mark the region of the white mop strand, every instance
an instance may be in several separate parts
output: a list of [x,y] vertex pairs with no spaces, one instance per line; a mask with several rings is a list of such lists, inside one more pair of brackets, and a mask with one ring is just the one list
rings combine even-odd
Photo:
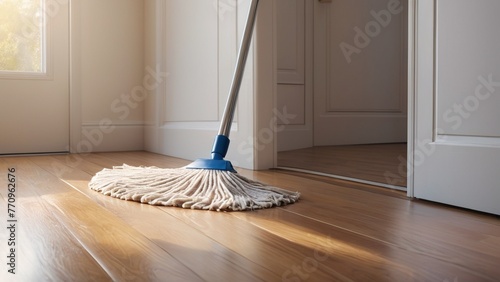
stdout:
[[174,169],[167,169],[155,167],[136,167],[125,165],[103,170],[95,175],[89,183],[90,188],[103,194],[124,200],[128,200],[155,205],[172,206],[195,209],[223,211],[237,211],[267,208],[289,204],[296,202],[301,195],[297,192],[292,192],[272,186],[267,185],[251,180],[233,172],[216,170],[178,168]]

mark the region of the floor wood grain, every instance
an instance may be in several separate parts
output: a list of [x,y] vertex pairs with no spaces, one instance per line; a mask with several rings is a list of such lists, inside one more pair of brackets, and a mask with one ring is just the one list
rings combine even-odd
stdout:
[[406,187],[406,165],[407,145],[402,143],[395,144],[381,144],[359,145],[331,146],[321,146],[289,151],[278,152],[278,166],[296,168],[329,174],[364,180],[401,187]]
[[[50,206],[37,192],[37,188],[30,181],[38,178],[26,178],[28,167],[23,166],[18,170],[16,175],[20,176],[17,186],[15,207],[16,217],[20,220],[16,223],[17,231],[15,243],[12,247],[17,248],[17,262],[16,279],[4,278],[0,281],[55,281],[59,280],[70,281],[108,281],[110,277],[99,264],[72,235],[52,214]],[[5,161],[0,158],[0,171],[5,172],[8,168]],[[3,251],[7,251],[7,244],[2,244],[1,257],[6,258]],[[66,259],[68,256],[77,259],[79,263]],[[9,161],[10,166],[17,165],[18,161]],[[7,269],[2,269],[2,276],[6,274]],[[7,241],[1,240],[2,243]]]
[[[259,171],[237,170],[243,175],[266,183],[301,192],[302,198],[298,203],[288,206],[260,211],[222,213],[153,206],[118,200],[90,190],[87,186],[92,176],[103,168],[121,164],[167,167],[179,167],[189,163],[183,160],[144,152],[125,152],[76,155],[0,158],[0,203],[4,206],[8,199],[7,190],[6,171],[8,167],[16,167],[20,187],[16,193],[20,225],[17,233],[19,245],[17,257],[20,266],[15,276],[8,274],[5,263],[0,264],[0,281],[441,281],[498,281],[500,274],[500,221],[498,217],[427,202],[406,199],[404,193],[382,190],[366,185],[320,177],[280,171]],[[0,255],[5,259],[8,251],[6,244],[1,244]],[[0,232],[0,238],[4,243],[8,235],[5,230]],[[7,222],[5,211],[0,214],[0,220]]]

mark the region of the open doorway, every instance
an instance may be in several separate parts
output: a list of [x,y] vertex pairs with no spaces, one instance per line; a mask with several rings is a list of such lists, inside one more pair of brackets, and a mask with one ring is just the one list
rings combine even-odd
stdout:
[[407,1],[391,0],[363,0],[351,1],[345,0],[333,1],[277,0],[278,56],[278,109],[282,116],[278,138],[278,166],[329,175],[336,177],[403,190],[406,186],[407,122]]

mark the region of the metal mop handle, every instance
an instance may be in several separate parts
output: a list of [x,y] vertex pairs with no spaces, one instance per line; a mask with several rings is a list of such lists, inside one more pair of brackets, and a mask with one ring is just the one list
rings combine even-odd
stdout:
[[258,4],[259,0],[252,0],[243,36],[238,54],[237,62],[229,95],[227,100],[218,135],[229,137],[230,132],[236,106],[237,99],[242,81],[245,66],[247,59],[251,41],[256,17]]
[[257,8],[259,0],[252,0],[242,40],[240,46],[238,54],[237,62],[230,91],[222,119],[218,135],[215,138],[211,153],[211,159],[198,159],[186,167],[189,169],[201,169],[220,170],[236,172],[230,162],[223,159],[228,151],[230,141],[229,136],[236,105],[238,93],[239,92],[243,76],[244,69],[248,55],[255,22],[256,18]]

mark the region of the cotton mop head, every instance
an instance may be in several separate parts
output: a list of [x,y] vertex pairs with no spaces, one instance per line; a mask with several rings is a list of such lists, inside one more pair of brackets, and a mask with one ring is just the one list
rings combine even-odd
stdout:
[[211,159],[200,159],[185,167],[177,169],[163,169],[155,167],[133,167],[125,165],[111,169],[105,169],[94,176],[89,185],[91,189],[101,192],[106,195],[126,200],[131,200],[154,205],[175,206],[185,208],[222,211],[240,211],[274,207],[293,203],[298,200],[299,194],[263,184],[246,178],[236,173],[230,162],[224,159],[229,146],[229,133],[236,105],[237,97],[241,84],[244,68],[248,53],[259,0],[252,0],[238,57],[233,80],[221,123],[221,127],[215,141]]
[[95,175],[89,184],[90,188],[106,195],[125,200],[135,201],[148,204],[217,211],[239,211],[260,209],[286,205],[296,202],[301,194],[254,181],[238,174],[230,163],[222,158],[227,150],[228,142],[224,137],[218,136],[212,152],[212,159],[200,159],[185,167],[175,169],[152,167],[136,167],[125,165],[103,170]]
[[109,169],[105,169],[95,175],[89,184],[90,188],[106,195],[121,199],[156,205],[170,206],[194,209],[221,211],[238,211],[268,208],[290,204],[298,200],[299,194],[257,182],[246,178],[234,172],[222,170],[178,168],[174,169],[169,169],[154,167],[136,167],[124,165]]

